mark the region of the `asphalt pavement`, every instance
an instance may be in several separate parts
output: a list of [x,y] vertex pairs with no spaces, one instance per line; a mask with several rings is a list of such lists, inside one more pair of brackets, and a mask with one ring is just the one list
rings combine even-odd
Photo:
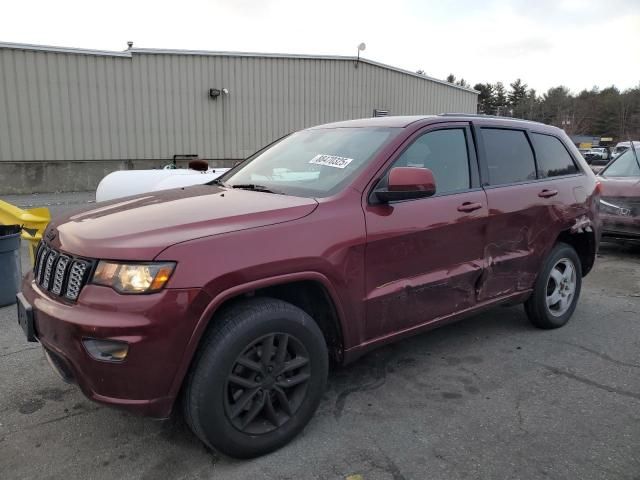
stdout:
[[[585,279],[580,303],[568,326],[548,332],[531,327],[521,307],[500,307],[477,316],[383,348],[331,373],[328,389],[318,411],[303,433],[284,449],[255,460],[237,461],[206,450],[178,417],[162,422],[91,403],[74,386],[63,383],[49,367],[38,344],[27,343],[18,325],[14,306],[0,308],[0,479],[337,479],[360,480],[391,479],[640,479],[640,248],[609,244],[603,246],[594,271]],[[56,213],[90,202],[91,195],[51,196],[50,207]],[[16,197],[9,200],[22,205],[48,203],[41,198]]]

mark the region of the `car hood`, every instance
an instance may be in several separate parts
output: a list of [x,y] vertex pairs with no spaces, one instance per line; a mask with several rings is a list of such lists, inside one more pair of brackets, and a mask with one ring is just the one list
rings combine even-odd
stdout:
[[631,197],[640,198],[640,177],[598,177],[598,179],[601,183],[602,193],[602,197]]
[[45,237],[53,246],[72,254],[94,258],[121,260],[151,260],[167,247],[174,244],[198,238],[254,228],[295,220],[310,214],[317,207],[317,202],[313,199],[204,185],[168,190],[106,202],[55,219],[48,228]]

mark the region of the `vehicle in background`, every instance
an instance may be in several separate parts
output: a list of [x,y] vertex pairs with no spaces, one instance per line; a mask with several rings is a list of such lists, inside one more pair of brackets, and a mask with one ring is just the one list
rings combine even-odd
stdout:
[[609,160],[609,152],[607,148],[603,147],[593,147],[584,153],[585,159],[589,160],[590,159]]
[[502,304],[522,303],[532,324],[546,330],[566,325],[577,306],[582,278],[592,269],[600,240],[597,179],[563,130],[535,122],[484,116],[453,114],[433,116],[368,118],[319,126],[286,136],[209,184],[148,193],[108,202],[54,220],[45,232],[33,271],[26,275],[18,299],[19,320],[29,341],[40,341],[52,366],[66,380],[77,383],[90,399],[156,417],[166,417],[181,404],[188,424],[205,444],[235,457],[252,457],[275,450],[293,439],[311,419],[323,396],[330,362],[346,364],[374,348]]
[[586,161],[589,165],[594,173],[597,173],[601,170],[608,164],[610,155],[608,148],[602,147],[593,147],[583,152],[581,152]]
[[598,176],[601,183],[600,213],[601,215],[603,236],[615,239],[640,241],[640,165],[638,159],[640,155],[640,142],[634,142],[636,154],[629,148],[611,162]]
[[[616,146],[612,149],[611,155],[612,160],[613,159],[620,155],[628,149],[629,149],[630,145],[630,141],[624,141],[617,143]],[[632,142],[636,145],[640,144],[640,141],[636,140]]]

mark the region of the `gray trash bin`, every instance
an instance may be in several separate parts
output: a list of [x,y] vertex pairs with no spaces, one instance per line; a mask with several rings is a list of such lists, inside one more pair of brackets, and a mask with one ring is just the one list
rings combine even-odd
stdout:
[[0,225],[0,307],[16,303],[16,296],[20,287],[21,272],[20,241],[21,227],[18,225]]

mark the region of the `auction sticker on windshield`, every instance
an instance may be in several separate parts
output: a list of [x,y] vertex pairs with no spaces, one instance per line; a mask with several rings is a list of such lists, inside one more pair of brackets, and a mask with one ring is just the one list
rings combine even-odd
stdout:
[[327,166],[337,168],[343,169],[353,161],[353,159],[338,156],[323,154],[318,154],[308,162],[311,164],[315,164]]

